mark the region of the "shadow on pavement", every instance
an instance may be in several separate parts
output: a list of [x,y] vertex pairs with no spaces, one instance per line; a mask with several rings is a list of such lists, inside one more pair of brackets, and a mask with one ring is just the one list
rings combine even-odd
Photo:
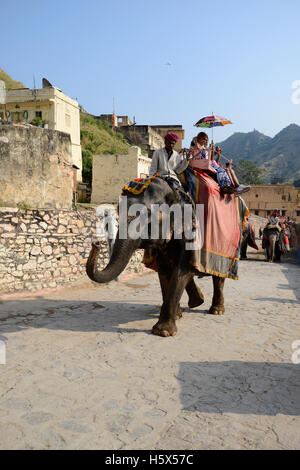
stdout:
[[300,382],[300,365],[289,363],[268,363],[232,361],[206,362],[199,363],[187,362],[181,363],[177,378],[181,386],[180,399],[184,410],[212,413],[230,413],[264,415],[274,416],[278,414],[299,416],[300,412],[300,396],[299,392]]
[[138,328],[126,328],[123,324],[150,319],[156,322],[158,318],[160,307],[153,305],[144,305],[139,303],[135,303],[99,301],[72,301],[38,298],[27,300],[18,300],[6,301],[0,304],[0,331],[4,333],[16,331],[27,328],[43,328],[59,330],[86,332],[94,331],[115,332],[129,332],[144,331],[151,334],[151,327],[149,331]]
[[283,265],[282,267],[282,271],[286,278],[289,283],[289,289],[293,290],[294,294],[298,301],[299,303],[300,301],[300,266],[298,265]]
[[297,304],[300,302],[297,300],[287,299],[283,298],[271,297],[265,297],[267,298],[261,297],[263,298],[254,298],[253,300],[262,302],[263,301],[271,302],[282,303],[287,304],[285,303]]

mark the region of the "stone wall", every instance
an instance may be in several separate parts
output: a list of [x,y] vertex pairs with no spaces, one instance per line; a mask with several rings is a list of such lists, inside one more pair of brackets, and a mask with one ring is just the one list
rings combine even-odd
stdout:
[[19,204],[40,208],[72,208],[73,186],[73,176],[72,159],[70,135],[54,130],[40,128],[24,124],[4,124],[0,122],[0,205],[15,206]]
[[[96,231],[96,224],[99,219],[94,211],[40,210],[31,210],[25,211],[14,208],[0,208],[0,293],[26,290],[33,291],[45,288],[53,288],[68,282],[86,278],[85,266]],[[141,272],[145,269],[141,262],[143,251],[137,251],[132,258],[127,268],[127,272]],[[108,253],[106,240],[101,240],[101,253],[99,259],[99,265],[102,269],[108,262]]]

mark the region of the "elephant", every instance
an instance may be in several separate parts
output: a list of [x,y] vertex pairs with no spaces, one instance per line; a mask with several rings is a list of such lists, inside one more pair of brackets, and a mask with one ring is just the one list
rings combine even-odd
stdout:
[[271,228],[265,227],[263,231],[263,240],[262,247],[265,248],[266,252],[266,261],[271,262],[276,261],[280,261],[281,254],[280,245],[280,237],[281,231],[276,228]]
[[243,231],[242,237],[241,248],[241,254],[240,259],[244,260],[247,259],[247,249],[248,245],[258,250],[258,246],[256,245],[255,238],[255,232],[251,224],[247,221],[245,223],[245,227]]
[[291,244],[292,240],[292,233],[290,227],[285,224],[281,225],[281,230],[275,227],[271,227],[265,226],[263,233],[263,241],[262,245],[266,250],[266,260],[270,262],[277,261],[281,262],[281,255],[286,252],[290,251]]
[[[129,236],[125,239],[120,236],[121,216],[120,214],[119,228],[113,248],[112,255],[106,267],[101,272],[97,267],[100,245],[98,241],[93,243],[86,265],[86,272],[91,280],[98,283],[107,283],[117,278],[126,267],[135,250],[144,249],[146,254],[150,250],[154,250],[156,257],[157,268],[163,300],[158,321],[152,328],[152,333],[164,337],[174,336],[177,331],[176,320],[182,316],[180,302],[184,289],[188,295],[188,307],[193,308],[199,306],[204,302],[204,296],[194,280],[194,276],[202,277],[209,274],[204,273],[200,276],[190,262],[190,252],[186,249],[185,238],[177,239],[174,235],[174,218],[171,219],[170,232],[168,239],[162,235],[161,225],[162,221],[160,216],[159,223],[159,238],[136,238]],[[127,196],[127,212],[130,213],[130,208],[134,204],[142,204],[147,207],[148,214],[146,229],[150,234],[151,228],[150,212],[153,204],[167,204],[169,207],[178,203],[181,207],[188,202],[193,204],[192,200],[180,187],[176,189],[172,188],[163,178],[157,177],[152,182],[141,194],[134,194],[125,190],[122,194]],[[222,315],[225,311],[223,290],[225,278],[213,275],[213,296],[211,306],[209,310],[209,314]],[[137,218],[129,215],[126,221],[127,226]]]

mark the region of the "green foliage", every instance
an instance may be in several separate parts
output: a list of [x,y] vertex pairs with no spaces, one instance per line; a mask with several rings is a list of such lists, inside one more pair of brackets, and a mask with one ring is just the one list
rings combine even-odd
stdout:
[[254,163],[248,160],[241,160],[236,164],[234,165],[234,169],[238,178],[240,183],[245,184],[264,184],[266,175],[266,170],[262,168],[257,167]]
[[0,80],[4,81],[6,85],[6,89],[8,90],[12,89],[25,88],[25,87],[22,82],[18,82],[12,79],[4,70],[0,68]]
[[108,122],[99,120],[85,113],[80,114],[82,156],[83,162],[83,181],[87,183],[91,184],[92,180],[92,170],[93,156],[99,154],[127,154],[129,149],[129,144],[120,133],[113,131]]
[[29,203],[27,201],[23,200],[21,201],[17,204],[17,206],[18,208],[25,211],[30,209],[31,207]]
[[39,126],[41,127],[43,123],[43,122],[42,118],[38,117],[36,117],[29,123],[35,126]]
[[294,180],[294,183],[293,183],[296,188],[300,188],[300,179]]
[[43,120],[43,119],[39,117],[35,117],[30,123],[31,124],[38,127],[44,127],[46,123],[47,124],[50,122],[47,120]]

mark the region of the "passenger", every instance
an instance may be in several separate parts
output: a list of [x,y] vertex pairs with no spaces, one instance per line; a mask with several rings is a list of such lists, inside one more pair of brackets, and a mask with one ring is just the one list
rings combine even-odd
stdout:
[[277,228],[280,232],[282,229],[280,225],[279,218],[279,212],[276,210],[274,210],[270,217],[269,223],[268,221],[267,223],[267,227],[270,228]]
[[[250,186],[240,185],[236,175],[234,171],[231,167],[231,163],[227,163],[227,168],[225,169],[220,166],[219,162],[221,155],[222,150],[217,146],[214,150],[214,146],[212,143],[209,150],[208,145],[209,140],[207,134],[204,132],[200,132],[192,141],[189,156],[192,156],[194,158],[198,158],[209,159],[209,151],[213,154],[210,165],[216,171],[218,183],[220,187],[224,193],[234,193],[238,195],[246,192],[250,190]],[[214,160],[212,159],[214,156],[218,157]]]

